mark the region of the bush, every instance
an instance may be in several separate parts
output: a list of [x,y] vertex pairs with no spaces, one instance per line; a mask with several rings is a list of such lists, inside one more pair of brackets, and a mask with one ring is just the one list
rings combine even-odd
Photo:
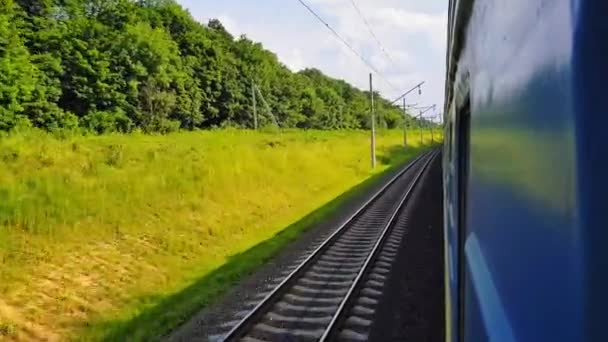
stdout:
[[133,123],[122,110],[118,109],[113,111],[94,111],[85,116],[81,120],[81,125],[94,132],[99,134],[117,132],[130,132],[133,127]]

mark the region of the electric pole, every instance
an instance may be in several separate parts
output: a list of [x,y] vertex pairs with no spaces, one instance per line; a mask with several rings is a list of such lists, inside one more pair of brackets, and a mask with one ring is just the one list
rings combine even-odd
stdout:
[[371,162],[372,168],[376,168],[376,151],[375,130],[375,111],[374,104],[373,81],[373,77],[372,73],[369,74],[370,90],[371,112]]
[[256,98],[255,89],[255,83],[252,81],[251,91],[252,95],[253,109],[254,129],[256,130],[258,129],[257,110]]
[[432,119],[434,118],[434,115],[431,119],[430,123],[431,131],[431,142],[433,145],[434,141],[434,123]]
[[412,92],[417,89],[418,90],[418,94],[421,95],[421,86],[426,82],[424,81],[417,84],[413,87],[398,97],[390,103],[392,105],[396,103],[401,99],[403,99],[404,125],[404,147],[407,147],[407,113],[406,108],[407,110],[406,99],[405,101],[406,96]]
[[407,147],[407,109],[406,100],[404,96],[403,101],[403,120],[404,118],[403,127],[403,132],[404,134],[403,139],[404,147]]
[[419,121],[419,127],[420,137],[420,141],[421,147],[423,144],[423,136],[422,117],[423,112],[421,111],[420,110]]
[[[432,110],[436,110],[436,105],[432,105],[427,107],[422,107],[416,108],[419,110],[419,114],[416,118],[418,119],[420,135],[420,141],[422,146],[423,142],[423,114],[427,112],[432,109]],[[433,136],[430,137],[433,139]],[[431,129],[432,131],[432,127],[431,125]],[[431,135],[433,134],[432,132]]]

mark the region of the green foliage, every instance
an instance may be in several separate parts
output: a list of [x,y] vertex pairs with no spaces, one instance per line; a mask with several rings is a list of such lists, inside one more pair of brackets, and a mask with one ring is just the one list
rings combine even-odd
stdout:
[[[314,68],[294,73],[279,61],[276,55],[244,36],[234,38],[218,20],[212,19],[206,25],[196,22],[189,13],[173,0],[111,0],[0,0],[0,130],[10,130],[21,121],[28,121],[31,125],[49,130],[83,128],[99,133],[119,131],[124,132],[137,128],[147,132],[167,132],[175,130],[221,127],[253,127],[252,82],[257,86],[259,126],[272,125],[275,117],[282,128],[348,129],[369,127],[369,93],[360,90],[343,81],[330,78]],[[378,97],[378,126],[392,128],[403,124],[403,111]]]
[[132,123],[122,110],[117,110],[115,111],[94,111],[83,117],[81,121],[81,125],[91,131],[99,134],[115,132],[125,132],[130,131],[132,127]]
[[19,33],[19,27],[21,23],[16,14],[16,8],[12,0],[1,0],[0,5],[0,130],[5,130],[13,128],[17,122],[26,118],[27,114],[27,107],[37,100],[36,84],[40,73],[32,62],[28,51]]

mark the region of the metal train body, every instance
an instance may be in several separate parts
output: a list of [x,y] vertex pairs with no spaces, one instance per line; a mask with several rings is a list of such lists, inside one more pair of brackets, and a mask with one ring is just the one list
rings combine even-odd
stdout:
[[608,0],[450,0],[446,88],[444,165],[447,331],[447,341],[608,341],[608,243],[608,104]]

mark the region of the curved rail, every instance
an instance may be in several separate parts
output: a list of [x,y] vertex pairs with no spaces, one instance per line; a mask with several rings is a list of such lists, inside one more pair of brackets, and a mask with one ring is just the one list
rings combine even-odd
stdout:
[[[430,155],[407,192],[401,199],[384,227],[366,261],[363,265],[365,267],[373,257],[372,255],[377,249],[402,206],[409,195],[414,185],[435,154],[434,152],[429,152],[420,156],[410,163],[390,180],[367,201],[352,215],[346,220],[309,256],[292,272],[268,295],[235,326],[224,337],[224,341],[233,341],[245,336],[260,319],[271,310],[269,309],[280,300],[283,295],[289,292],[289,290],[297,281],[302,279],[304,274],[310,269],[312,265],[321,258],[326,251],[330,249],[345,232],[365,213],[376,203],[379,198],[409,171],[423,159]],[[355,285],[364,271],[362,270],[357,273],[357,277],[346,296],[341,300],[338,308],[338,312],[343,311],[346,301],[352,293]],[[337,320],[336,315],[333,315],[329,327],[334,327]],[[333,251],[339,255],[341,251]],[[358,232],[357,237],[364,233]],[[327,335],[327,329],[323,335]]]

